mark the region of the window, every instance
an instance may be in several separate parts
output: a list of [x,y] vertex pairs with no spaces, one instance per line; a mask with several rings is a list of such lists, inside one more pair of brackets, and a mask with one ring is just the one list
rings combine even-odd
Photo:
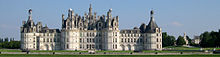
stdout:
[[114,50],[114,44],[112,45],[113,47]]
[[87,44],[86,46],[88,50],[89,46],[89,45]]
[[128,42],[130,42],[130,39],[128,37]]
[[117,49],[117,44],[115,44],[115,49]]
[[99,23],[99,27],[101,27],[101,23]]
[[92,50],[95,46],[94,43],[93,45],[92,43]]
[[89,35],[89,33],[87,33],[87,38]]
[[157,42],[159,42],[158,38],[157,37]]
[[113,43],[114,42],[114,38],[112,38]]
[[49,42],[49,38],[47,38],[47,42]]
[[87,42],[89,42],[89,38],[87,38]]
[[81,50],[82,46],[80,43],[80,48]]
[[67,38],[66,41],[69,42],[69,38]]
[[43,38],[43,42],[45,42],[45,38]]
[[157,48],[159,48],[159,45],[157,43]]
[[134,37],[134,42],[136,42],[136,39]]
[[35,38],[34,37],[33,42],[35,42]]
[[125,42],[127,42],[127,39],[125,37]]
[[53,41],[51,37],[50,42],[52,42]]
[[115,36],[117,36],[117,32],[115,32]]
[[80,42],[81,44],[82,40],[80,37]]
[[123,42],[123,38],[122,37],[121,42]]
[[67,43],[66,48],[69,49],[69,44],[68,45]]
[[115,42],[117,42],[117,38],[115,38]]

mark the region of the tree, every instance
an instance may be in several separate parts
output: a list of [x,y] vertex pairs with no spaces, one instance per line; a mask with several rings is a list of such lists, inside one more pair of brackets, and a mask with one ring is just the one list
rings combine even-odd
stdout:
[[173,46],[175,42],[175,37],[174,36],[170,36],[166,34],[168,33],[164,32],[162,34],[162,46],[164,47],[169,46]]
[[186,44],[186,43],[183,37],[181,36],[179,36],[176,43],[178,46],[182,46],[182,45]]
[[214,31],[208,32],[207,31],[201,34],[200,36],[201,40],[200,45],[202,47],[220,47],[220,30],[217,32]]
[[0,43],[4,42],[3,41],[2,37],[1,39],[0,37]]
[[216,43],[217,36],[214,34],[218,34],[217,33],[212,31],[211,33],[209,32],[205,32],[200,35],[201,40],[200,45],[202,47],[215,47],[216,46],[215,42]]
[[9,41],[8,37],[6,38],[4,38],[4,42],[8,42]]

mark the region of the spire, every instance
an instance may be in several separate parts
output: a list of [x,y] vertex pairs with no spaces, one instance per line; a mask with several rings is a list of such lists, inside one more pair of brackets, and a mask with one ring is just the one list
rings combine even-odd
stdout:
[[33,27],[34,25],[34,23],[32,19],[32,9],[29,9],[28,14],[29,12],[28,21],[27,22],[30,27]]
[[62,14],[62,20],[64,20],[64,14]]
[[107,12],[107,17],[109,20],[112,16],[111,15],[112,9],[108,9],[110,10]]
[[29,12],[29,16],[28,20],[32,20],[32,9],[29,9],[28,14]]
[[92,14],[92,4],[90,4],[89,11],[89,16],[93,15]]
[[72,13],[72,9],[70,8],[68,13],[68,17],[71,18]]
[[158,28],[158,27],[155,21],[154,20],[154,16],[153,18],[154,11],[152,9],[150,13],[151,15],[150,21],[146,28],[146,32],[154,33],[156,31],[154,29]]
[[150,11],[152,21],[154,21],[154,17],[153,14],[154,16],[154,11],[152,9],[151,12]]
[[184,37],[186,37],[186,32],[184,32]]

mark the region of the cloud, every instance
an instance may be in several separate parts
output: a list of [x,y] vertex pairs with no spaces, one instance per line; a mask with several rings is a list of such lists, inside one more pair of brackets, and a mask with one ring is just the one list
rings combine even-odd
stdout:
[[182,26],[184,25],[178,22],[175,21],[171,23],[173,26],[179,26],[177,27]]

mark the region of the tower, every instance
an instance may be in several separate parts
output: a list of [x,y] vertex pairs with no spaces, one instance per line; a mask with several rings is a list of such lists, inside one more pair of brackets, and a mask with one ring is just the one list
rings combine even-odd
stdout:
[[[145,33],[143,34],[145,34],[144,39],[148,39],[144,41],[144,46],[149,48],[143,48],[146,50],[150,49],[153,50],[162,50],[162,31],[161,33],[162,29],[158,27],[154,19],[154,15],[153,17],[154,13],[154,12],[155,11],[151,10],[150,15],[150,21],[146,27]],[[152,44],[149,44],[150,43]]]
[[184,39],[186,43],[185,46],[189,45],[187,37],[186,32],[184,32]]

